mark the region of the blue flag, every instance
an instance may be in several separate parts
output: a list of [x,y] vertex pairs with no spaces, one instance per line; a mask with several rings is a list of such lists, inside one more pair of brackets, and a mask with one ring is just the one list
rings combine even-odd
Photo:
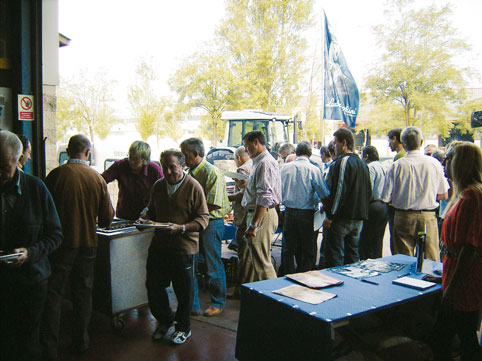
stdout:
[[325,14],[324,13],[325,21],[324,32],[325,38],[323,51],[324,61],[324,119],[338,120],[342,120],[350,127],[355,127],[356,118],[358,113],[359,103],[359,92],[355,81],[347,66],[345,58],[338,42],[336,38],[331,31]]

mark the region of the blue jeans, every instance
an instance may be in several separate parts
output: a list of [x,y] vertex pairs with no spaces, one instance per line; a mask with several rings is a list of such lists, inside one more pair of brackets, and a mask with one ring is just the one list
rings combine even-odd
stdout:
[[[221,256],[221,244],[224,231],[224,221],[222,217],[217,219],[210,219],[208,226],[204,231],[200,232],[200,251],[204,256],[206,264],[208,280],[208,287],[211,297],[211,306],[215,307],[219,309],[223,309],[226,301],[226,278],[225,271]],[[194,300],[193,302],[192,311],[200,311],[200,304],[198,294],[199,287],[198,286],[197,277],[194,278]],[[196,274],[198,267],[196,261]]]
[[358,246],[361,231],[363,223],[361,220],[351,220],[337,219],[332,222],[331,227],[327,229],[327,239],[322,241],[326,241],[325,256],[325,267],[329,268],[339,266],[345,264],[350,264],[359,261]]

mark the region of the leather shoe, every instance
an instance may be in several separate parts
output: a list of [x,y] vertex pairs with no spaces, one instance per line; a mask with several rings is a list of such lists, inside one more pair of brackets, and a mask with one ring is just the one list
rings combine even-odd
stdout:
[[201,312],[199,311],[191,311],[190,314],[192,316],[200,316],[201,314]]
[[212,306],[205,310],[203,315],[207,317],[212,317],[218,315],[223,312],[223,309],[219,309]]

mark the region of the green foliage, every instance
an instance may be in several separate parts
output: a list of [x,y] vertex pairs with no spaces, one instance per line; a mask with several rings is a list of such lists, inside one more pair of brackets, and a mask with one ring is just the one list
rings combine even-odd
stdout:
[[95,142],[95,135],[102,139],[106,137],[113,124],[119,121],[114,114],[114,110],[112,105],[112,91],[114,81],[107,79],[105,72],[100,71],[95,74],[90,75],[81,70],[78,76],[72,79],[62,79],[60,87],[58,88],[56,121],[57,125],[57,133],[58,139],[66,140],[68,130],[74,129],[80,133],[87,134],[90,138],[91,142]]
[[[456,89],[462,89],[465,84],[464,76],[469,75],[471,69],[458,67],[454,61],[456,57],[460,57],[470,47],[458,35],[451,23],[452,10],[449,5],[439,7],[435,5],[413,10],[410,6],[414,1],[406,0],[392,1],[391,6],[386,12],[388,23],[374,27],[379,47],[386,49],[379,62],[371,70],[364,86],[370,91],[369,103],[363,105],[372,104],[370,113],[374,116],[370,124],[372,132],[397,126],[417,125],[425,132],[438,132],[444,136],[448,134],[451,125],[448,116],[450,112],[449,104],[458,104],[463,100],[464,94]],[[377,124],[384,118],[386,124]]]
[[201,125],[202,135],[208,135],[214,142],[223,137],[225,125],[220,119],[222,111],[246,108],[256,108],[268,111],[290,112],[298,102],[300,85],[305,71],[304,62],[304,53],[306,49],[306,42],[303,37],[303,32],[313,25],[311,18],[313,0],[227,0],[226,5],[226,15],[217,31],[215,41],[207,45],[207,49],[201,50],[188,57],[173,75],[169,82],[171,89],[177,93],[179,104],[184,112],[196,108],[203,109],[207,115],[203,119]]
[[457,111],[456,117],[457,121],[456,126],[462,134],[466,133],[470,133],[474,134],[475,132],[473,128],[471,128],[470,123],[471,115],[473,111],[478,111],[482,110],[482,98],[478,98],[467,101],[463,104],[458,106]]
[[206,114],[201,123],[201,135],[210,138],[215,144],[218,138],[223,136],[225,127],[225,123],[221,120],[221,113],[229,107],[235,108],[237,104],[235,95],[237,91],[231,72],[225,67],[225,59],[222,53],[208,50],[202,52],[197,52],[184,60],[182,64],[169,80],[169,84],[172,90],[178,94],[178,112],[187,112],[195,107],[204,110]]
[[317,48],[312,59],[311,70],[308,85],[308,90],[305,109],[306,118],[304,128],[301,133],[301,135],[304,139],[317,140],[322,139],[324,135],[323,123],[319,120],[321,118],[318,105],[321,95],[321,75],[322,71],[320,58],[316,54],[320,54]]
[[304,60],[304,53],[306,49],[306,42],[303,36],[303,32],[313,25],[311,17],[313,0],[227,0],[226,5],[226,16],[217,32],[218,38],[226,52],[226,62],[234,73],[240,92],[242,103],[246,104],[251,108],[258,108],[269,111],[290,111],[299,99],[298,93],[300,81],[305,71]]
[[133,115],[137,122],[136,127],[143,140],[147,140],[148,136],[155,135],[159,138],[166,136],[170,137],[176,141],[180,136],[180,126],[173,120],[170,101],[164,98],[157,97],[154,88],[154,84],[156,79],[156,75],[150,63],[145,60],[141,60],[136,69],[136,82],[128,89],[128,100]]

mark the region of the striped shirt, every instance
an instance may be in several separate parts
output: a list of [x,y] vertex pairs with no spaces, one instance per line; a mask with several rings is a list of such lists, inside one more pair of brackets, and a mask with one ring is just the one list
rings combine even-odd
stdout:
[[272,157],[268,150],[265,150],[253,159],[253,168],[250,177],[248,178],[242,202],[242,206],[251,209],[255,209],[257,205],[262,206],[267,208],[271,208],[281,203],[282,197],[280,173],[278,162]]
[[203,159],[197,166],[189,171],[189,174],[199,182],[203,188],[206,199],[208,205],[217,206],[221,208],[213,210],[209,213],[209,218],[214,219],[221,218],[231,210],[231,205],[228,198],[225,179],[223,173],[216,167]]

